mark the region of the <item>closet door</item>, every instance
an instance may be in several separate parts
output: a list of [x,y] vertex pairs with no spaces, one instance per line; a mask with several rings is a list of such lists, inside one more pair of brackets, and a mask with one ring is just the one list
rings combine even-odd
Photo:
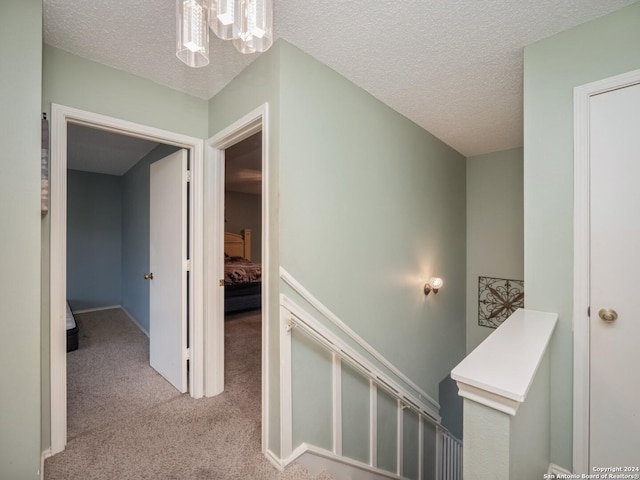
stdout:
[[[590,101],[591,205],[591,256],[590,381],[590,467],[639,467],[640,437],[640,413],[638,407],[640,388],[638,372],[638,342],[640,338],[640,296],[637,291],[640,266],[640,189],[637,184],[640,176],[640,84],[593,96]],[[629,475],[637,475],[638,471],[629,471]]]

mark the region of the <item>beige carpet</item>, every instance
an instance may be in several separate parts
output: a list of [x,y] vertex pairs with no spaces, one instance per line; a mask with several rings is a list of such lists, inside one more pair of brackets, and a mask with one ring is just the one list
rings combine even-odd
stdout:
[[[80,349],[68,354],[68,443],[65,451],[47,460],[45,464],[45,480],[208,479],[253,479],[304,480],[313,478],[302,467],[294,465],[280,473],[265,459],[260,450],[261,322],[259,314],[242,314],[225,323],[225,393],[213,398],[194,400],[186,394],[180,394],[148,365],[148,340],[120,309],[76,315],[80,330]],[[331,479],[329,475],[322,473],[317,479]]]

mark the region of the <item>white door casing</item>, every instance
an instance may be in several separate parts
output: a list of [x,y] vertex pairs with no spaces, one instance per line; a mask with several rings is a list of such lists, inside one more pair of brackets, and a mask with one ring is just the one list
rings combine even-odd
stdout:
[[64,451],[66,443],[67,410],[66,381],[66,263],[67,161],[67,124],[73,123],[138,137],[187,149],[191,159],[190,201],[192,208],[190,214],[190,241],[192,286],[189,293],[189,331],[192,332],[189,379],[191,397],[202,398],[204,379],[204,326],[203,315],[204,305],[203,226],[203,183],[204,141],[197,138],[57,104],[51,104],[50,223],[49,326],[50,330],[50,401],[51,455]]
[[205,396],[214,396],[224,391],[224,292],[218,281],[223,278],[224,266],[222,261],[224,254],[224,167],[225,155],[224,150],[258,132],[262,132],[262,281],[262,423],[262,450],[265,455],[277,468],[281,468],[277,456],[268,447],[270,423],[269,381],[270,355],[269,341],[270,335],[270,294],[271,288],[270,219],[269,154],[270,148],[269,137],[269,105],[265,103],[216,134],[207,141],[207,152],[204,187],[204,219],[206,217],[204,250],[205,262],[205,284],[204,315],[206,328],[205,351]]
[[[592,97],[590,107],[591,197],[591,274],[590,359],[590,467],[619,466],[623,467],[640,466],[640,412],[639,408],[640,386],[637,373],[638,351],[637,343],[640,338],[640,296],[637,291],[640,268],[640,189],[637,184],[640,176],[640,83]],[[605,309],[612,309],[619,315],[616,320],[608,322],[599,317],[599,311],[606,317]]]
[[150,281],[150,328],[150,365],[177,389],[182,393],[187,391],[187,216],[188,209],[187,198],[187,171],[188,165],[187,152],[182,149],[151,164],[150,170],[150,271],[153,275]]
[[267,154],[268,150],[267,117],[267,103],[241,118],[208,140],[207,163],[205,171],[205,212],[206,224],[205,249],[206,290],[209,294],[205,297],[206,350],[207,354],[206,359],[205,396],[215,396],[224,391],[224,290],[219,281],[224,278],[224,209],[225,185],[225,150],[258,132],[262,131],[262,267],[263,273],[262,277],[263,347],[263,374],[265,361],[264,353],[267,347],[265,332],[266,324],[265,315],[268,310],[269,267],[268,248],[268,210],[269,206]]
[[[602,322],[598,315],[600,301],[597,293],[591,298],[591,211],[592,162],[591,149],[591,102],[595,97],[640,83],[640,69],[574,88],[574,217],[573,332],[573,472],[585,474],[590,473],[590,446],[591,372],[592,368],[601,368],[591,363],[597,353],[591,351],[592,329],[592,322]],[[615,403],[617,395],[625,395],[625,392],[610,392],[608,409],[616,409]],[[598,324],[594,334],[599,334],[607,326]],[[632,222],[635,213],[632,208],[627,214],[627,219]],[[635,255],[634,251],[625,261],[629,261]],[[591,320],[587,314],[591,306]],[[616,308],[610,304],[604,308]],[[623,372],[628,370],[628,365],[623,368]],[[615,248],[612,243],[608,248]],[[615,443],[615,438],[608,439]]]

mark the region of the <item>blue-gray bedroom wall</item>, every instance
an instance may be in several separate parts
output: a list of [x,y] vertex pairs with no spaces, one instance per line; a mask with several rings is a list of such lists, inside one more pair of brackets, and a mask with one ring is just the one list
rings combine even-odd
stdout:
[[73,310],[91,309],[119,305],[121,297],[121,234],[122,230],[121,217],[121,177],[73,170],[68,170],[67,245],[67,298]]
[[122,223],[122,235],[121,240],[122,250],[121,265],[122,273],[121,296],[121,305],[145,332],[149,332],[149,283],[143,279],[143,275],[149,271],[149,241],[150,233],[149,226],[150,190],[149,186],[150,178],[150,164],[176,151],[177,147],[166,145],[159,145],[122,176],[122,203],[121,207]]
[[440,414],[442,418],[441,422],[444,427],[448,429],[451,434],[462,440],[463,436],[463,398],[458,395],[458,389],[456,383],[449,374],[439,384],[439,392]]
[[251,260],[257,263],[261,263],[262,213],[262,199],[261,195],[250,194],[226,190],[225,195],[225,231],[240,234],[243,229],[252,229],[251,252]]

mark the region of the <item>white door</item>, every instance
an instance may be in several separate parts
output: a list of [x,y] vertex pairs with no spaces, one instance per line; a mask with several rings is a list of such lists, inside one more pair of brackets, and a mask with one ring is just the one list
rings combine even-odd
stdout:
[[150,272],[152,276],[150,280],[150,365],[181,392],[187,392],[187,273],[186,269],[187,249],[187,151],[182,149],[150,165]]
[[590,378],[590,468],[613,466],[640,466],[640,346],[640,157],[640,84],[591,97],[590,106],[591,153],[590,192],[591,197]]

